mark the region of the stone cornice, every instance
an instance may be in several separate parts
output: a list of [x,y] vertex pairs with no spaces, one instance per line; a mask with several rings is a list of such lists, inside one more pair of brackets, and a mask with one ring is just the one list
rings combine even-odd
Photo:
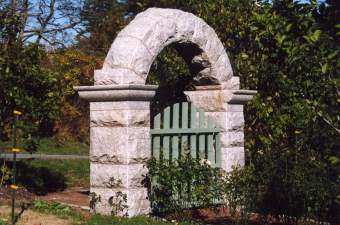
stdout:
[[234,90],[231,99],[227,102],[230,104],[241,104],[243,105],[250,101],[257,93],[257,91],[251,90],[236,90],[235,92]]
[[81,98],[91,102],[117,101],[151,101],[155,95],[158,87],[157,85],[97,85],[93,86],[77,86],[73,88],[76,90]]

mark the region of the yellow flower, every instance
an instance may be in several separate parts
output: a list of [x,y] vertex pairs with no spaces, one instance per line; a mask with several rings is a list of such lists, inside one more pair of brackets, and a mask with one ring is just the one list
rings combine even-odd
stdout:
[[17,152],[17,153],[21,151],[21,149],[17,148],[12,148],[12,152]]
[[10,184],[10,188],[16,190],[20,187],[17,186],[12,184],[11,186]]
[[15,110],[14,109],[13,114],[20,116],[21,114],[22,116],[22,112]]

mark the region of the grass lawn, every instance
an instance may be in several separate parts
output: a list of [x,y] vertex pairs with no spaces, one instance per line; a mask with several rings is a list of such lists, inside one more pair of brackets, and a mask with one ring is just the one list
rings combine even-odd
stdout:
[[36,160],[21,162],[18,166],[18,183],[22,185],[32,192],[39,194],[45,194],[49,192],[60,191],[64,190],[67,187],[89,187],[90,167],[88,160],[80,159],[75,160]]
[[[34,224],[63,225],[175,225],[173,224],[182,225],[193,225],[192,223],[184,222],[173,222],[163,221],[149,217],[145,216],[140,216],[132,218],[120,218],[112,216],[91,215],[88,213],[86,213],[75,210],[69,206],[57,203],[53,203],[40,200],[35,200],[30,208],[25,210],[18,220],[18,225],[31,225],[34,220]],[[0,225],[8,225],[10,216],[10,206],[0,206],[1,211],[0,214]]]
[[141,216],[132,218],[119,218],[115,217],[94,215],[86,222],[80,224],[83,225],[168,225],[172,224],[172,225],[176,224],[181,225],[190,225],[193,223],[183,222],[177,222],[179,223],[173,222],[174,223],[169,222],[165,222],[151,218]]
[[[63,190],[67,187],[89,187],[90,165],[88,159],[74,159],[60,160],[56,159],[50,160],[45,160],[36,159],[32,160],[26,160],[18,163],[18,182],[29,189],[31,191],[43,194],[47,192]],[[82,143],[73,141],[67,142],[62,145],[57,142],[54,138],[44,138],[40,140],[40,144],[36,153],[51,154],[62,154],[85,155],[89,155],[89,145]],[[0,153],[2,153],[4,149],[11,149],[11,141],[6,142],[0,142]],[[20,143],[17,144],[20,148]]]
[[[84,155],[88,155],[89,153],[89,147],[87,144],[79,142],[73,141],[68,141],[62,144],[57,142],[56,139],[51,137],[52,138],[42,138],[39,143],[38,149],[37,149],[36,153],[53,154],[65,154]],[[12,147],[12,142],[10,141],[5,141],[7,142],[0,141],[0,153],[4,150],[8,149]],[[22,146],[22,145],[19,141],[18,143],[18,147]]]
[[29,163],[32,167],[37,168],[44,168],[48,169],[51,173],[55,174],[64,175],[65,179],[65,183],[67,187],[78,186],[87,187],[89,186],[90,170],[90,165],[89,160],[85,159],[77,159],[73,160],[34,160]]

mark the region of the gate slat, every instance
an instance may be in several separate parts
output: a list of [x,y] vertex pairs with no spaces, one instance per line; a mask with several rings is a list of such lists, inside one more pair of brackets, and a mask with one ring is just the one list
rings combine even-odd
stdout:
[[[153,149],[152,153],[155,159],[158,160],[160,159],[160,135],[155,135],[157,136],[153,136],[152,151]],[[160,129],[161,119],[161,114],[159,113],[154,117],[153,128],[156,129]]]
[[[170,159],[170,136],[165,134],[163,137],[163,159],[168,160]],[[164,115],[163,128],[164,130],[169,129],[170,129],[170,107],[167,107],[164,111]]]
[[[182,124],[181,128],[188,128],[188,103],[186,102],[182,102]],[[188,150],[185,148],[187,148],[189,143],[188,142],[188,136],[186,135],[182,135],[181,140],[181,154],[185,151],[183,150]]]
[[[207,156],[208,160],[212,163],[213,166],[215,163],[215,151],[213,141],[213,135],[215,134],[211,133],[209,135],[208,133],[207,142],[208,142],[207,145]],[[212,128],[214,127],[212,118],[210,117],[208,117],[208,128]]]
[[[190,123],[190,127],[191,129],[195,129],[197,127],[196,122],[197,124],[197,112],[196,107],[194,107],[191,103],[191,108]],[[197,152],[197,147],[196,143],[197,139],[196,138],[196,134],[190,136],[190,141],[191,157],[196,158]]]
[[[178,159],[179,155],[179,151],[178,147],[179,143],[179,139],[178,135],[176,135],[172,137],[172,159],[174,160]],[[179,127],[179,103],[175,103],[173,107],[173,113],[172,128],[174,129],[178,129]]]
[[221,167],[221,148],[220,137],[221,137],[220,133],[217,133],[216,135],[215,142],[216,148],[215,146],[216,150],[216,165],[217,167]]
[[[199,158],[205,158],[205,136],[206,135],[203,134],[199,135]],[[205,128],[204,119],[204,112],[201,110],[199,110],[199,128]]]

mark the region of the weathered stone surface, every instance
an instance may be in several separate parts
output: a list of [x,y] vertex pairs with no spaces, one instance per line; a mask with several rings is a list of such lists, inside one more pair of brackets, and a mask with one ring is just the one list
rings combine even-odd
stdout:
[[223,92],[219,90],[207,90],[205,91],[187,91],[183,92],[188,96],[190,102],[192,102],[197,107],[205,111],[206,112],[210,112],[223,111],[223,107],[224,101]]
[[150,115],[149,110],[136,110],[126,109],[128,110],[123,110],[91,111],[90,114],[90,126],[93,127],[145,127],[149,126],[150,122]]
[[133,71],[138,75],[144,76],[145,80],[153,60],[153,56],[139,38],[137,38],[130,36],[117,36],[111,47],[109,52],[104,63],[104,70],[107,68],[127,68]]
[[220,128],[222,132],[231,131],[235,132],[236,131],[243,131],[244,123],[244,119],[243,112],[206,112],[205,114],[210,117],[213,118],[214,123],[216,127]]
[[149,127],[132,128],[116,127],[92,127],[90,134],[91,138],[90,153],[90,158],[91,162],[102,163],[120,164],[141,163],[145,163],[149,159],[151,155],[149,133]]
[[[228,81],[233,75],[229,60],[222,44],[214,30],[201,19],[192,14],[173,9],[162,9],[152,8],[139,15],[126,27],[121,31],[113,43],[103,65],[103,71],[114,69],[127,69],[132,70],[135,74],[140,75],[146,80],[147,75],[153,61],[163,48],[172,43],[179,42],[194,43],[193,48],[197,48],[201,50],[207,58],[211,67],[211,72],[210,76],[221,83]],[[102,77],[97,76],[95,80],[99,83],[105,83],[118,80],[110,76]],[[121,74],[126,72],[116,70],[114,77],[124,77]],[[121,81],[126,83],[126,80]]]
[[225,103],[227,102],[231,99],[233,95],[233,91],[231,90],[198,90],[194,91],[187,91],[183,92],[188,96],[190,102],[193,102],[196,106],[200,108],[206,112],[216,112],[227,111],[227,106],[229,106]]
[[227,110],[225,111],[232,112],[242,112],[242,114],[244,110],[244,106],[243,105],[235,104],[231,104],[225,103],[224,108]]
[[142,164],[118,165],[109,164],[91,163],[91,187],[114,188],[140,188],[144,187],[144,182],[147,171],[146,165]]
[[[155,17],[151,18],[146,16],[139,16],[134,20],[126,27],[119,33],[119,36],[132,36],[142,41],[142,42],[149,51],[153,58],[157,56],[160,51],[167,45],[171,42],[176,32],[176,27],[174,22],[172,19],[168,19],[161,17]],[[144,29],[146,28],[140,24],[147,24],[153,27],[153,29]]]
[[150,102],[136,101],[118,101],[116,102],[91,102],[90,105],[90,110],[93,111],[97,111],[116,110],[130,110],[128,109],[135,110],[150,110]]
[[235,131],[237,132],[222,132],[221,135],[221,144],[222,148],[235,147],[243,147],[244,145],[244,132],[240,131]]
[[[127,215],[131,217],[139,215],[144,215],[150,213],[150,203],[147,197],[147,192],[146,188],[130,189],[121,189],[101,188],[97,188],[91,187],[91,192],[94,193],[101,198],[101,201],[96,203],[93,211],[104,215],[108,215],[115,214],[118,216],[123,216]],[[125,203],[128,207],[123,210],[116,212],[115,207],[110,206],[109,199],[111,198],[115,201],[118,192],[120,192],[125,195],[126,195],[127,199],[126,203],[123,202],[124,205]],[[119,201],[123,198],[118,198]]]
[[221,154],[222,158],[221,159],[222,167],[225,171],[230,172],[232,169],[232,167],[239,166],[244,166],[245,158],[244,148],[242,147],[233,147],[229,148],[222,148],[221,150]]
[[120,67],[117,67],[113,68],[107,68],[100,70],[95,70],[94,75],[95,85],[110,85],[129,84],[145,84],[145,81],[144,76],[137,74],[137,71],[132,70],[134,69]]
[[240,78],[236,76],[234,76],[226,82],[225,81],[222,85],[222,89],[236,90],[240,89]]

